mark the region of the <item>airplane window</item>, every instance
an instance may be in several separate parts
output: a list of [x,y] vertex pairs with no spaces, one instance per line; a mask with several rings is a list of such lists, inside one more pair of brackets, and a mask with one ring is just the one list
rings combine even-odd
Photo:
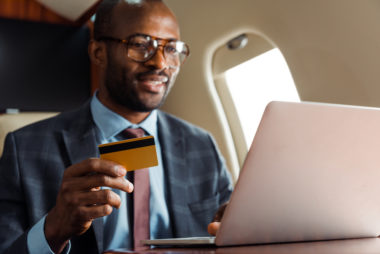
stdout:
[[251,143],[266,105],[271,101],[275,100],[286,101],[300,101],[293,79],[286,62],[282,54],[279,49],[274,48],[226,71],[225,74],[226,82],[236,109],[242,128],[247,148]]

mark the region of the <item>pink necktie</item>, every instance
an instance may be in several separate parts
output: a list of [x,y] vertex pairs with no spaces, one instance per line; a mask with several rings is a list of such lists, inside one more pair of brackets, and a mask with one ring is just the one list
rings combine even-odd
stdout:
[[[127,174],[133,174],[133,180],[134,187],[133,196],[133,211],[134,217],[133,226],[134,250],[145,249],[148,247],[140,243],[141,240],[150,239],[150,229],[149,220],[150,216],[149,209],[150,191],[149,170],[150,169],[146,168],[128,172]],[[123,132],[125,138],[135,138],[144,136],[144,130],[140,128],[136,129],[128,128]]]

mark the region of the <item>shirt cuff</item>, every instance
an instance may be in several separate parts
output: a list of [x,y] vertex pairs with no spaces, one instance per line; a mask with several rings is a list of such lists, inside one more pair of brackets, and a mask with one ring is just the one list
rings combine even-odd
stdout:
[[[27,246],[30,254],[54,254],[47,242],[44,232],[44,227],[46,216],[46,215],[32,227],[28,233],[27,238]],[[64,249],[62,253],[64,254],[68,254],[71,248],[71,243],[69,240],[69,242]]]

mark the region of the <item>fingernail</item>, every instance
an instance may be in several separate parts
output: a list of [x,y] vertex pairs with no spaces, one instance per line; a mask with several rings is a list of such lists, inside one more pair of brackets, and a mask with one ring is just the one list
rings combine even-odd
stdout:
[[130,191],[131,193],[133,191],[134,187],[134,185],[130,182],[129,181],[128,188]]
[[116,170],[118,175],[120,176],[124,176],[126,173],[126,169],[124,167],[120,166],[116,166]]

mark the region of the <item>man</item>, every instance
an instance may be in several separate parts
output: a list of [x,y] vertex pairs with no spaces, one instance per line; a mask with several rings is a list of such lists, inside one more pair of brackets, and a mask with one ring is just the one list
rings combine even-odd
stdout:
[[180,41],[178,24],[174,15],[160,0],[139,1],[105,0],[99,8],[95,23],[95,39],[89,43],[89,54],[92,62],[99,66],[100,89],[89,103],[77,110],[26,127],[7,136],[0,164],[0,253],[99,253],[106,249],[136,247],[137,236],[134,227],[136,214],[130,193],[141,184],[133,186],[124,167],[110,161],[98,159],[97,145],[124,139],[123,134],[127,128],[138,128],[145,135],[154,135],[156,142],[160,166],[148,169],[150,218],[150,238],[196,236],[207,235],[207,225],[220,205],[228,201],[231,191],[231,180],[212,138],[204,131],[192,125],[158,110],[173,85],[181,64],[188,54],[188,46]]

